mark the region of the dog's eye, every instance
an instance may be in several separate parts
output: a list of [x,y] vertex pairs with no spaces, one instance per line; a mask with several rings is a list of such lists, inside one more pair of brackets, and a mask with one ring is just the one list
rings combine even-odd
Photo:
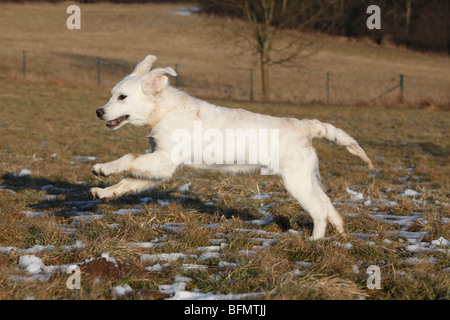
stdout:
[[123,99],[127,98],[127,96],[122,94],[118,96],[118,100],[125,100]]

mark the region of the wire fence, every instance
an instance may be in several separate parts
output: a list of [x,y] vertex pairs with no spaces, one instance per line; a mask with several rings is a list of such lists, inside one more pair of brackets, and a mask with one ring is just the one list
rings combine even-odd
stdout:
[[[450,81],[448,77],[441,79],[421,78],[403,74],[394,73],[383,75],[326,72],[315,72],[299,69],[270,73],[270,101],[303,104],[313,103],[347,105],[380,103],[385,104],[435,105],[447,109],[450,105]],[[26,51],[9,53],[4,51],[0,60],[0,78],[19,78],[31,81],[42,81],[80,86],[110,88],[134,69],[136,62],[92,56],[63,53],[42,53]],[[258,68],[214,68],[191,64],[164,61],[164,66],[172,66],[179,75],[171,81],[173,85],[193,95],[204,98],[255,101],[265,101],[260,84],[261,75]]]

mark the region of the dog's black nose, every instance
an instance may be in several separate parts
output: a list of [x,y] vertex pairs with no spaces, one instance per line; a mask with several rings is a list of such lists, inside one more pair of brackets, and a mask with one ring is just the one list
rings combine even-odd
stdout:
[[104,112],[103,108],[100,108],[96,110],[97,117],[100,118],[103,116]]

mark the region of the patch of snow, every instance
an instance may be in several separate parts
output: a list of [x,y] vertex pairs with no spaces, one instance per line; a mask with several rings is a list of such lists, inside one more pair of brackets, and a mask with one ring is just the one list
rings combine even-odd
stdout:
[[10,247],[0,246],[0,253],[8,253],[16,250],[18,249],[14,247]]
[[439,272],[446,273],[450,273],[450,267],[448,267],[446,268],[439,271]]
[[286,233],[291,235],[302,236],[304,235],[304,232],[300,230],[289,229]]
[[159,285],[158,288],[159,291],[166,294],[173,294],[180,291],[184,291],[186,286],[186,283],[184,282],[175,282],[174,284],[168,285]]
[[197,247],[196,250],[199,251],[205,252],[206,251],[219,251],[221,248],[221,246],[207,246],[205,247]]
[[431,257],[426,259],[416,258],[409,258],[405,260],[408,264],[418,264],[425,263],[434,264],[438,262],[438,258],[437,260],[435,257]]
[[180,276],[176,275],[174,278],[175,282],[189,282],[193,281],[192,279],[188,277]]
[[251,299],[260,298],[264,297],[267,293],[263,292],[254,293],[232,294],[225,294],[203,293],[196,292],[180,291],[176,291],[174,295],[169,298],[164,299],[167,300],[234,300]]
[[236,228],[235,231],[247,233],[253,234],[257,234],[271,236],[281,236],[282,234],[283,233],[271,232],[270,232],[258,229],[248,229]]
[[304,275],[305,273],[305,271],[297,269],[296,269],[292,271],[291,270],[290,275],[291,275],[295,277],[296,276]]
[[121,215],[136,214],[146,212],[146,210],[144,209],[121,209],[111,212],[111,214]]
[[450,246],[450,241],[447,240],[443,237],[441,237],[436,240],[432,240],[431,243],[432,245],[439,246],[447,247]]
[[22,252],[31,254],[32,253],[36,253],[40,252],[44,250],[52,250],[56,247],[53,245],[44,246],[40,245],[36,245],[32,247],[27,249],[21,250],[19,251]]
[[63,247],[63,251],[69,251],[78,249],[82,249],[86,247],[86,245],[81,242],[83,241],[79,240],[76,240],[76,243],[73,245],[67,245]]
[[58,197],[58,195],[48,194],[49,195],[45,195],[39,200],[44,201],[52,201],[57,199]]
[[148,203],[153,201],[154,200],[150,197],[144,197],[142,198],[141,198],[138,200],[142,203]]
[[22,169],[20,173],[19,172],[18,176],[21,177],[27,176],[32,174],[32,171],[31,171],[27,169]]
[[124,296],[129,293],[133,291],[133,289],[127,284],[123,285],[125,286],[118,285],[120,286],[116,286],[111,289],[112,295],[116,298]]
[[33,255],[26,255],[19,257],[19,266],[23,268],[26,271],[31,274],[37,274],[42,272],[45,266],[43,263],[42,259]]
[[189,191],[189,188],[192,182],[190,182],[185,184],[184,184],[177,189],[179,193],[180,192],[185,192]]
[[158,228],[171,232],[178,233],[182,231],[185,227],[185,224],[183,223],[166,223],[162,225],[153,225],[153,227]]
[[163,206],[167,206],[172,202],[169,200],[165,200],[157,199],[157,202],[159,205],[165,207]]
[[350,243],[347,243],[343,244],[337,241],[336,242],[335,240],[334,245],[338,247],[342,247],[347,250],[351,250],[353,247],[354,246]]
[[94,214],[88,215],[90,214],[87,214],[83,215],[79,215],[72,218],[77,221],[87,219],[103,219],[104,217],[104,215],[100,214]]
[[364,197],[362,193],[354,191],[347,187],[346,189],[347,193],[349,193],[351,195],[350,200],[351,201],[359,202],[364,200]]
[[17,194],[17,192],[13,190],[7,188],[7,186],[1,185],[0,184],[0,189],[1,189],[13,195]]
[[196,269],[201,270],[206,269],[209,267],[205,265],[189,264],[182,264],[181,269],[186,270],[191,270]]
[[224,244],[228,241],[225,239],[209,239],[209,242],[216,245],[218,244],[222,244],[223,242]]
[[197,13],[201,11],[202,10],[198,7],[189,7],[191,8],[178,9],[173,11],[174,14],[182,16],[189,16],[193,13]]
[[237,263],[228,262],[224,261],[220,261],[218,265],[218,267],[222,268],[229,267],[237,267],[240,265]]
[[257,255],[257,252],[254,250],[239,250],[238,253],[244,255],[248,257]]
[[59,187],[55,187],[51,184],[43,186],[41,188],[42,191],[57,192],[64,193],[73,192],[74,190],[75,189],[63,188]]
[[387,223],[392,224],[399,225],[403,227],[407,227],[409,226],[416,221],[420,217],[414,216],[401,216],[391,215],[375,214],[371,216],[377,219],[379,219]]
[[163,244],[151,242],[142,242],[140,243],[128,243],[128,245],[133,246],[139,247],[142,248],[152,248],[154,247],[163,245]]
[[40,217],[49,216],[53,214],[51,213],[39,212],[35,212],[26,210],[23,210],[22,213],[23,213],[30,217]]
[[272,218],[267,218],[265,219],[257,219],[246,221],[245,222],[249,224],[261,226],[262,225],[268,224],[273,222],[275,220]]
[[378,236],[377,234],[373,234],[357,233],[352,233],[349,235],[355,236],[363,240],[372,239]]
[[413,190],[411,189],[406,189],[405,191],[400,193],[401,196],[412,196],[412,197],[420,195],[422,193]]
[[161,266],[160,264],[153,265],[153,266],[146,267],[145,270],[150,271],[160,271],[167,267],[171,266],[171,264],[170,263],[166,263]]
[[260,208],[259,211],[265,218],[271,218],[273,217],[272,213],[271,213],[267,211],[262,208]]
[[152,263],[158,261],[162,261],[173,262],[179,259],[186,259],[190,258],[194,259],[198,259],[198,255],[192,255],[181,253],[162,253],[160,254],[145,254],[141,255],[141,259],[142,263]]
[[254,199],[262,200],[267,199],[272,195],[265,193],[258,193],[260,194],[255,194],[251,197]]
[[406,231],[400,230],[402,231],[386,231],[387,234],[392,234],[407,240],[410,239],[415,239],[415,240],[420,242],[427,233],[428,232],[412,232]]
[[204,261],[214,259],[219,259],[222,255],[220,253],[216,252],[203,252],[198,259],[200,261]]
[[74,156],[74,158],[83,162],[92,161],[94,161],[98,158],[94,156],[84,156],[80,155],[78,156]]
[[300,267],[306,268],[312,266],[312,263],[308,262],[298,261],[297,260],[296,265],[302,266]]

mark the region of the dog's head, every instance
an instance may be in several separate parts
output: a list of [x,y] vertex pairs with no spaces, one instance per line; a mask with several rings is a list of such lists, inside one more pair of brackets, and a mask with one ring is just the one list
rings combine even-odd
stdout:
[[138,126],[143,126],[148,125],[151,120],[150,116],[155,107],[156,99],[168,84],[168,75],[177,76],[176,72],[171,68],[159,68],[151,70],[152,66],[157,59],[154,55],[149,55],[135,67],[134,71],[112,88],[110,100],[103,106],[96,110],[97,117],[102,120],[107,121],[106,126],[110,129],[115,130],[128,123]]

